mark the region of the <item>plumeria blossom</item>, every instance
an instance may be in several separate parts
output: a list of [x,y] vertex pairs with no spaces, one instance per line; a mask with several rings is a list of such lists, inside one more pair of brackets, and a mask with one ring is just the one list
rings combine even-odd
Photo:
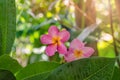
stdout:
[[68,51],[66,55],[65,53],[65,57],[64,55],[66,61],[69,62],[82,58],[87,58],[91,56],[94,52],[94,49],[90,47],[85,47],[84,43],[77,39],[75,39],[71,42],[70,47]]
[[67,53],[67,49],[65,45],[64,44],[65,42],[69,40],[70,36],[70,33],[66,30],[65,29],[61,31],[55,26],[51,26],[48,31],[48,34],[46,34],[42,35],[40,39],[43,44],[47,44],[46,50],[45,51],[48,56],[53,56],[57,50],[60,54],[63,54]]

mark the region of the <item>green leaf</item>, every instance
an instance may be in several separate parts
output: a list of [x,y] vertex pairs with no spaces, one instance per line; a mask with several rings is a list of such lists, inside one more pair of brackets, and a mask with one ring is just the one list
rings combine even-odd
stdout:
[[120,69],[117,67],[114,68],[114,73],[112,79],[113,80],[120,80]]
[[52,62],[48,62],[42,61],[44,62],[39,62],[31,64],[27,66],[18,72],[16,76],[17,80],[26,80],[28,78],[33,77],[39,74],[46,73],[51,71],[60,65],[60,64]]
[[14,74],[9,71],[5,70],[0,70],[0,80],[16,80],[15,76],[14,75]]
[[23,80],[43,80],[47,77],[49,77],[47,76],[51,73],[50,72],[46,72],[46,73],[39,74],[29,77]]
[[114,67],[115,59],[109,58],[86,58],[88,59],[83,59],[75,61],[74,61],[70,63],[65,64],[59,67],[50,73],[50,75],[44,80],[111,80],[112,78]]
[[17,61],[13,59],[7,55],[2,55],[0,58],[0,69],[5,70],[12,71],[10,72],[15,73],[22,68]]
[[9,54],[11,50],[15,37],[16,27],[16,11],[15,4],[15,0],[0,0],[0,55],[5,54]]

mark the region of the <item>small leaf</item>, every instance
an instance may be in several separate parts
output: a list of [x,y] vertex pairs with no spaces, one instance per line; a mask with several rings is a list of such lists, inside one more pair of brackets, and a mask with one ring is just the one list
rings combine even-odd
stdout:
[[15,0],[0,0],[0,55],[5,54],[9,54],[11,50],[15,37],[16,29],[16,11],[15,4]]
[[111,80],[112,78],[114,67],[115,59],[109,58],[85,58],[87,59],[82,59],[75,61],[62,65],[50,73],[50,75],[44,80]]
[[9,71],[5,70],[0,70],[0,80],[16,80],[15,76],[14,75],[14,74]]
[[27,66],[18,72],[16,76],[17,80],[28,80],[25,78],[28,78],[36,76],[36,75],[48,72],[52,71],[54,69],[60,65],[60,64],[52,62],[48,62],[42,61],[44,62],[39,62],[31,64]]
[[18,62],[7,55],[2,55],[0,58],[0,69],[11,71],[13,73],[15,73],[22,68]]

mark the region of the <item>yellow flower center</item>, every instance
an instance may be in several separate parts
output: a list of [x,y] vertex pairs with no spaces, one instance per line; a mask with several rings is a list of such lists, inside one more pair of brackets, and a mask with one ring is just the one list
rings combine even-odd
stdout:
[[83,52],[82,50],[74,50],[74,55],[76,58],[80,58],[82,56]]
[[54,44],[58,44],[59,46],[60,42],[60,37],[56,36],[54,37],[53,37],[52,41]]

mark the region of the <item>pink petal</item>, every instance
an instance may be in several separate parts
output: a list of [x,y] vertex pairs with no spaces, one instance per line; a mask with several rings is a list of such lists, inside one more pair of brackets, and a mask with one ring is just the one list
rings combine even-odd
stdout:
[[70,48],[74,49],[78,49],[78,50],[83,47],[84,47],[84,43],[77,39],[75,39],[71,42],[70,47]]
[[68,41],[70,37],[70,33],[66,30],[62,30],[61,33],[60,31],[58,35],[60,36],[62,42],[64,42]]
[[64,45],[61,41],[59,45],[58,43],[57,49],[60,54],[66,54],[67,53],[67,49],[65,45]]
[[83,50],[83,57],[86,58],[90,57],[94,52],[94,49],[89,47],[85,47],[81,50]]
[[48,32],[51,36],[55,36],[58,35],[59,30],[58,29],[56,26],[51,26],[48,31]]
[[47,46],[45,51],[48,56],[53,56],[55,54],[57,47],[57,45],[55,44],[51,44]]
[[66,53],[64,57],[67,62],[70,62],[75,60],[74,54],[72,53],[70,52],[72,51],[68,51],[67,54]]
[[51,44],[52,42],[52,37],[50,35],[44,34],[46,35],[42,35],[40,39],[41,41],[41,43],[46,44]]

